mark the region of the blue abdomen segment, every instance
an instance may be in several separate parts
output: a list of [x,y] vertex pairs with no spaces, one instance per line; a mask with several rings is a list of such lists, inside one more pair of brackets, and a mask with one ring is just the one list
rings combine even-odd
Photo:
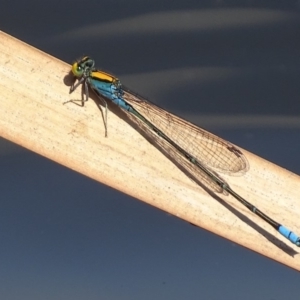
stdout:
[[281,225],[278,230],[281,234],[293,243],[297,245],[298,246],[300,246],[300,238],[294,233],[282,225]]
[[131,112],[132,108],[122,97],[123,93],[123,90],[112,83],[98,80],[94,80],[92,78],[90,82],[89,82],[91,87],[99,94],[111,100],[117,105],[123,109],[124,109]]

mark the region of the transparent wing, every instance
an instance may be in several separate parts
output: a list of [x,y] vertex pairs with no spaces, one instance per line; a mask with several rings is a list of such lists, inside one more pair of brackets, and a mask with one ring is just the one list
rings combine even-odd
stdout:
[[[142,121],[133,114],[129,112],[124,110],[127,115],[134,123],[138,125],[142,132],[146,133],[148,137],[150,136],[152,141],[159,149],[164,154],[177,166],[192,180],[201,186],[207,187],[216,192],[221,193],[228,194],[221,187],[196,165],[192,163],[181,153],[174,148],[170,143],[163,138],[158,135],[152,130]],[[209,169],[207,170],[210,172],[221,181],[225,183],[225,181],[215,172]]]
[[[180,118],[175,115],[168,112],[141,97],[136,95],[125,88],[123,97],[125,101],[131,105],[142,115],[183,149],[197,159],[202,164],[213,168],[224,173],[228,173],[232,175],[239,175],[245,173],[248,169],[248,164],[247,160],[240,150],[230,143],[196,126],[191,123]],[[144,131],[149,131],[146,125],[135,117],[129,117],[140,124],[138,125],[144,127]],[[168,150],[170,152],[177,152],[170,146]],[[188,163],[191,165],[188,160],[184,159],[184,163]],[[163,143],[164,148],[166,148],[165,141],[159,143]],[[195,168],[199,169],[196,165]],[[156,134],[152,131],[155,136]]]

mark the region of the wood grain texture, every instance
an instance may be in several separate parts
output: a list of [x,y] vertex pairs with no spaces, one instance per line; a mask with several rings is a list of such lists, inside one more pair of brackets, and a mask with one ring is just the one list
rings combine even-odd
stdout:
[[[0,91],[1,95],[0,108],[1,113],[0,126],[0,135],[9,140],[96,180],[226,238],[295,269],[300,270],[299,248],[291,244],[271,227],[240,204],[232,196],[218,195],[211,195],[191,180],[154,146],[127,122],[122,112],[112,106],[108,116],[108,137],[104,138],[104,129],[101,111],[94,101],[88,101],[84,107],[71,103],[63,105],[67,100],[81,99],[81,90],[77,89],[73,94],[69,95],[69,89],[72,79],[69,65],[7,35],[0,31]],[[267,214],[300,235],[299,215],[300,209],[300,191],[299,176],[292,173],[241,149],[246,156],[250,167],[248,172],[242,176],[221,175],[234,190]]]

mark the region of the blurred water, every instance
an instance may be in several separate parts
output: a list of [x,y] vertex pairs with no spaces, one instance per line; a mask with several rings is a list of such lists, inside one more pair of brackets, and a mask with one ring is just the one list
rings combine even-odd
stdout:
[[[297,157],[300,149],[298,116],[300,111],[298,96],[300,92],[298,81],[300,77],[299,6],[298,1],[247,1],[246,6],[237,1],[122,1],[75,1],[45,2],[29,0],[25,2],[2,1],[4,9],[0,10],[1,29],[53,55],[70,62],[84,54],[92,55],[100,67],[116,74],[129,87],[160,105],[181,115],[246,149],[300,175],[300,168]],[[298,295],[298,276],[296,272],[164,213],[1,139],[0,144],[1,195],[0,232],[1,281],[0,292],[3,299],[97,299],[101,298],[136,299],[197,299],[201,296],[210,299],[289,299]]]

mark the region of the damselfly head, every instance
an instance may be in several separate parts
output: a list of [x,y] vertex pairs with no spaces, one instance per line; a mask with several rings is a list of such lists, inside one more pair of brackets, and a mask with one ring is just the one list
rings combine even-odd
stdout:
[[93,69],[95,64],[94,60],[87,56],[84,57],[77,61],[72,65],[72,72],[75,77],[79,78],[83,76],[87,76]]

